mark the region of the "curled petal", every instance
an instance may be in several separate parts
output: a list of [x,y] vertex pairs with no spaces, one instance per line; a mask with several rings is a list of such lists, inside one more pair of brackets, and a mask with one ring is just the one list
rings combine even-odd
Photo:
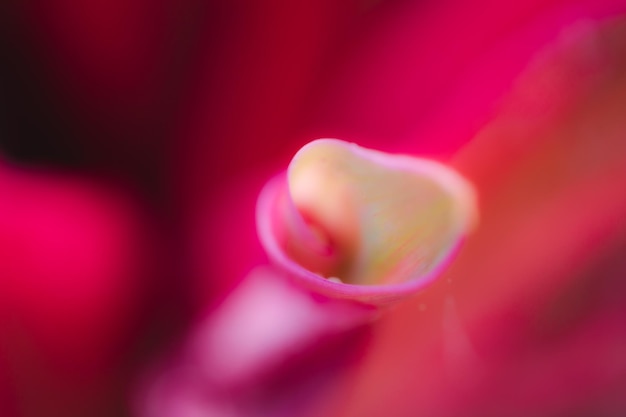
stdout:
[[450,261],[476,218],[476,199],[472,186],[453,170],[436,162],[403,155],[391,155],[334,139],[320,139],[305,146],[295,155],[287,172],[271,181],[262,192],[257,208],[257,225],[261,241],[272,260],[311,289],[337,298],[348,298],[378,305],[393,301],[415,292],[431,282]]

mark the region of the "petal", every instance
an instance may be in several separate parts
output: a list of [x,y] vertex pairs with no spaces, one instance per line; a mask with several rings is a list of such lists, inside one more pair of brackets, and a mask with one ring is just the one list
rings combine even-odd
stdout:
[[301,149],[292,160],[286,177],[278,177],[267,186],[260,197],[257,212],[259,235],[269,255],[276,263],[301,279],[305,285],[327,294],[380,302],[415,292],[434,279],[449,261],[476,218],[476,203],[471,185],[452,170],[436,162],[400,155],[389,155],[337,140],[325,139],[312,142]]
[[140,297],[137,289],[148,270],[146,263],[150,242],[142,236],[147,232],[134,204],[122,193],[84,180],[77,180],[65,175],[28,171],[0,166],[0,364],[6,360],[6,375],[0,376],[0,381],[6,377],[15,393],[21,415],[57,415],[75,416],[86,415],[99,408],[119,406],[114,379],[121,370],[120,348],[128,343],[129,334],[137,320]]
[[[456,167],[475,182],[481,199],[481,223],[448,273],[414,302],[400,307],[385,325],[370,360],[359,371],[357,386],[343,415],[506,415],[513,409],[523,415],[623,415],[625,404],[616,393],[622,391],[626,368],[623,354],[626,341],[620,329],[625,319],[623,259],[626,222],[624,106],[626,102],[624,18],[605,22],[584,21],[563,31],[562,36],[531,63],[493,121],[457,156]],[[454,298],[458,326],[446,326],[446,299]],[[460,361],[449,356],[456,348],[466,346]],[[447,330],[456,328],[455,334],[448,338]]]

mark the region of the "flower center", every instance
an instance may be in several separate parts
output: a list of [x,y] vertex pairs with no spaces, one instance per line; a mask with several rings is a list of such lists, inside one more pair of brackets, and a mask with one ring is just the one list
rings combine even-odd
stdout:
[[303,268],[327,278],[338,279],[345,283],[370,285],[402,283],[428,274],[441,265],[456,247],[475,216],[475,199],[472,187],[454,171],[436,162],[400,155],[389,155],[337,140],[321,139],[306,145],[294,157],[288,169],[286,193],[279,204],[283,209],[277,221],[284,221],[286,231],[280,243],[287,256]]

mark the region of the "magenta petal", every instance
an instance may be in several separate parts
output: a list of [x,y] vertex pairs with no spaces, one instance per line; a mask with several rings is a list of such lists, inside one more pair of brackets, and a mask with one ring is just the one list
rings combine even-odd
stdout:
[[321,393],[326,393],[342,376],[335,375],[336,369],[342,369],[356,357],[369,323],[377,314],[377,309],[343,300],[333,300],[303,291],[285,278],[283,273],[273,268],[264,267],[253,270],[229,295],[220,306],[199,323],[189,339],[174,358],[175,362],[157,370],[157,376],[148,380],[139,396],[138,406],[142,417],[178,417],[192,409],[199,415],[266,416],[278,416],[294,404],[291,396],[306,395],[306,400],[297,400],[300,408]]
[[[119,190],[97,182],[74,178],[66,174],[20,169],[6,165],[0,160],[0,391],[0,416],[45,415],[83,416],[96,407],[107,413],[120,405],[117,392],[123,359],[122,349],[128,345],[130,335],[137,323],[136,318],[145,299],[138,290],[146,275],[151,272],[151,244],[143,214],[132,199]],[[15,412],[9,412],[5,407],[14,407]]]
[[211,316],[201,324],[191,344],[193,355],[212,384],[223,388],[248,383],[251,379],[280,365],[285,359],[314,344],[320,337],[344,332],[372,317],[375,310],[345,302],[339,302],[312,296],[293,285],[279,272],[271,268],[257,268],[238,286]]

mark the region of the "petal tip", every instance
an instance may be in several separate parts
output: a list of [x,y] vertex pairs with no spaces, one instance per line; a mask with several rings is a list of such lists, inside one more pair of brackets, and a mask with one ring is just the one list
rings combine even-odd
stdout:
[[401,298],[422,288],[433,280],[447,265],[466,234],[476,225],[478,217],[476,194],[472,185],[459,174],[441,163],[405,155],[392,155],[335,139],[318,139],[302,147],[295,155],[286,173],[269,182],[261,194],[257,210],[257,223],[262,244],[273,261],[317,290],[331,295],[368,301]]

